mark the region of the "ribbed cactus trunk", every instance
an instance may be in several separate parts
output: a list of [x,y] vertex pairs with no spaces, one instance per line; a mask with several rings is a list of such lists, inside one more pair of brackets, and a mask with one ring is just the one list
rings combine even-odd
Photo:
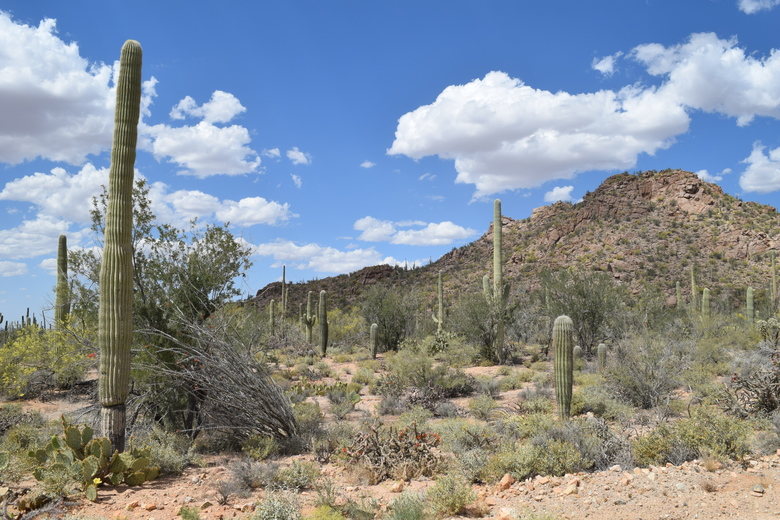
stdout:
[[578,362],[583,360],[583,350],[581,346],[577,345],[575,345],[573,349],[573,358],[575,362]]
[[133,218],[132,190],[133,186],[138,124],[140,110],[142,51],[139,43],[129,39],[121,48],[120,69],[116,92],[115,121],[109,178],[108,205],[106,216],[103,253],[100,274],[100,286],[98,328],[98,341],[100,348],[99,379],[99,395],[101,406],[101,428],[104,436],[108,437],[115,450],[124,451],[125,443],[125,403],[129,386],[131,350],[133,323],[133,249],[131,237]]
[[321,356],[325,357],[327,353],[328,339],[327,303],[327,294],[325,290],[320,290],[319,300],[318,317],[320,324],[320,344]]
[[690,271],[691,298],[690,304],[691,310],[695,312],[698,306],[698,289],[696,285],[694,266],[691,264]]
[[681,287],[679,281],[678,282],[677,280],[675,289],[676,301],[676,307],[678,310],[682,310],[683,306],[682,298],[682,294]]
[[553,327],[554,372],[559,417],[564,420],[570,418],[573,381],[573,321],[567,316],[559,316],[555,321]]
[[746,317],[749,323],[753,323],[755,314],[754,307],[754,296],[752,287],[748,287],[746,291]]
[[505,336],[505,309],[508,296],[509,286],[504,284],[503,280],[502,241],[502,226],[501,201],[497,198],[494,202],[493,223],[493,284],[490,288],[488,276],[483,277],[483,289],[485,296],[495,320],[495,335],[493,347],[494,356],[501,365],[506,361]]
[[286,266],[283,265],[282,282],[281,317],[283,322],[286,316],[287,306],[287,295],[286,272]]
[[303,322],[306,328],[306,340],[307,344],[312,344],[313,340],[313,326],[317,320],[316,315],[312,311],[312,305],[313,291],[309,291],[307,295],[306,313],[303,317]]
[[438,314],[434,313],[432,317],[434,322],[437,324],[437,333],[443,333],[444,315],[443,292],[442,278],[442,274],[440,271],[438,274],[438,285],[437,289],[438,299]]
[[271,335],[275,334],[276,324],[275,303],[276,303],[274,299],[271,299],[269,306],[269,324]]
[[770,292],[770,317],[774,316],[776,312],[777,308],[777,280],[776,271],[775,252],[774,250],[770,252],[771,263],[770,267],[771,271]]
[[702,318],[705,322],[709,321],[711,315],[710,300],[710,292],[708,288],[704,288],[703,290],[701,302],[701,314]]
[[378,324],[372,323],[370,327],[370,332],[369,336],[370,344],[371,355],[372,359],[376,359],[378,351],[377,341],[377,336]]
[[67,242],[67,237],[60,234],[58,242],[57,269],[57,277],[55,307],[55,327],[59,329],[66,323],[70,310],[70,303],[68,279]]
[[606,369],[607,355],[607,348],[604,343],[600,343],[597,347],[597,353],[598,371],[602,372]]

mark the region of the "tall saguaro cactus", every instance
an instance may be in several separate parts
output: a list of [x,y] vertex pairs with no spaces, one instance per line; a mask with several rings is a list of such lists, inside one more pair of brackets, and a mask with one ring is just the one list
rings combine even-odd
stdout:
[[288,300],[287,299],[288,294],[288,290],[286,282],[286,266],[283,265],[282,282],[281,315],[283,322],[286,316]]
[[770,289],[770,317],[774,316],[776,312],[777,308],[777,300],[778,296],[777,289],[777,280],[776,269],[775,252],[773,249],[770,253],[771,264],[770,265],[771,272]]
[[749,323],[753,323],[755,314],[754,309],[754,296],[753,292],[754,292],[752,287],[748,287],[746,291],[746,317]]
[[101,406],[101,428],[104,436],[108,437],[115,450],[124,451],[125,441],[125,404],[129,385],[133,316],[132,312],[133,298],[133,249],[131,237],[133,213],[132,194],[137,137],[137,128],[140,110],[142,51],[140,44],[133,40],[127,40],[121,50],[119,79],[117,83],[115,117],[109,181],[108,200],[104,236],[104,245],[100,274],[100,286],[98,328],[98,341],[100,348],[99,379],[99,395]]
[[504,347],[505,331],[504,315],[509,291],[509,286],[503,282],[502,240],[502,226],[501,203],[500,199],[495,199],[494,204],[493,239],[493,284],[491,289],[488,275],[483,276],[483,292],[495,319],[496,329],[493,347],[494,354],[499,363],[504,363],[506,359],[506,351]]
[[327,308],[327,294],[325,290],[321,290],[319,296],[318,317],[320,324],[320,348],[322,357],[326,357],[328,342],[328,331]]
[[690,302],[691,309],[694,313],[698,306],[698,290],[696,284],[694,267],[692,264],[690,268],[691,301]]
[[371,355],[372,359],[376,359],[378,349],[377,342],[377,336],[378,324],[372,323],[370,327],[370,332],[369,336],[370,344]]
[[269,324],[271,335],[275,334],[276,322],[275,307],[275,303],[276,303],[274,299],[271,299],[269,306]]
[[573,321],[567,316],[563,315],[556,318],[553,327],[554,375],[559,416],[563,421],[570,417],[573,381],[573,349],[574,345],[573,336]]
[[313,340],[313,335],[312,330],[317,318],[315,314],[312,311],[312,303],[313,291],[309,291],[307,295],[306,313],[303,315],[302,320],[306,328],[306,343],[311,344]]
[[603,343],[599,343],[597,347],[597,353],[598,371],[602,372],[606,369],[607,353],[607,346]]
[[444,319],[443,289],[442,282],[442,274],[440,271],[438,274],[438,286],[437,290],[438,296],[438,316],[435,312],[432,317],[434,322],[437,324],[437,333],[441,333],[443,331]]
[[678,310],[682,310],[683,306],[682,297],[682,293],[679,281],[677,281],[676,284],[675,289],[676,303],[676,307]]
[[708,288],[704,288],[703,290],[701,302],[701,312],[702,318],[706,323],[710,318],[711,314],[710,301],[710,291]]
[[55,327],[60,328],[67,320],[68,315],[70,311],[70,302],[68,282],[67,242],[67,235],[60,235],[58,242],[57,269],[56,299],[55,302]]

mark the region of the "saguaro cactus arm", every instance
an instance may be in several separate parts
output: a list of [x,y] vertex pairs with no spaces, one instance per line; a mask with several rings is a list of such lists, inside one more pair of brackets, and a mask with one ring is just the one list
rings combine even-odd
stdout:
[[121,49],[119,78],[117,83],[115,116],[103,254],[101,264],[98,327],[98,342],[100,347],[99,380],[99,395],[101,406],[101,426],[104,435],[109,438],[115,449],[123,452],[125,443],[125,402],[128,392],[130,372],[130,354],[133,320],[132,308],[133,300],[133,249],[131,237],[132,227],[132,194],[137,137],[137,128],[140,110],[142,51],[140,43],[129,39]]

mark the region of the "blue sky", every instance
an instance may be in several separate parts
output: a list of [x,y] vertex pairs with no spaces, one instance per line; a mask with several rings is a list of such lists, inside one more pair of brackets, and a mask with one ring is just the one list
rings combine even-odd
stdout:
[[114,67],[122,42],[133,37],[144,47],[145,104],[137,169],[153,186],[154,208],[162,220],[180,224],[196,216],[205,222],[231,221],[234,231],[252,245],[254,266],[241,289],[250,293],[279,277],[281,263],[287,265],[288,280],[308,280],[383,262],[426,262],[479,236],[489,225],[492,198],[501,197],[506,216],[527,218],[532,209],[555,200],[577,200],[614,172],[677,168],[698,172],[735,196],[777,206],[780,187],[780,49],[780,0],[514,1],[390,1],[158,2],[0,1],[0,311],[9,316],[51,308],[57,235],[67,233],[71,247],[90,247],[88,201],[106,179],[111,135]]

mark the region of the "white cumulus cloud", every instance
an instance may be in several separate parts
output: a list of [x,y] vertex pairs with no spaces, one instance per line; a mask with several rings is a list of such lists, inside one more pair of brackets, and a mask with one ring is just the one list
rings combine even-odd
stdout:
[[178,102],[173,108],[170,113],[171,119],[183,119],[188,116],[201,119],[207,123],[229,123],[235,116],[247,110],[234,95],[217,89],[213,93],[210,100],[199,106],[192,97],[187,96]]
[[[474,235],[476,231],[455,224],[449,221],[434,223],[428,223],[420,221],[401,221],[395,222],[377,219],[369,215],[355,221],[353,228],[361,232],[358,238],[359,240],[375,242],[389,242],[394,244],[413,245],[448,245],[458,240],[464,239]],[[397,229],[418,227],[421,229]]]
[[623,52],[617,52],[617,53],[599,58],[594,58],[591,65],[594,70],[596,70],[606,76],[610,76],[614,74],[615,70],[615,66],[618,58],[622,56]]
[[722,181],[725,175],[729,174],[732,170],[729,168],[724,168],[721,172],[712,174],[706,169],[698,170],[695,174],[702,180],[706,182],[714,183]]
[[27,264],[20,262],[0,261],[0,276],[5,277],[19,276],[27,274]]
[[780,190],[780,147],[765,152],[765,147],[758,143],[754,144],[751,154],[744,161],[748,166],[740,177],[739,183],[742,189],[748,192],[752,192],[767,193]]
[[261,154],[266,157],[275,159],[279,159],[281,155],[280,149],[278,148],[273,148],[269,149],[266,149],[262,150]]
[[364,168],[369,169],[375,166],[375,163],[368,160],[364,161],[360,164],[360,167]]
[[570,185],[566,186],[557,186],[552,189],[544,194],[544,202],[554,202],[563,201],[570,202],[573,200],[572,193],[574,187]]
[[763,10],[769,10],[779,5],[780,5],[780,0],[738,0],[738,6],[741,11],[747,14],[754,14]]
[[298,189],[302,188],[302,184],[303,184],[302,178],[298,175],[294,174],[290,174],[293,182]]
[[307,165],[311,163],[311,156],[308,154],[302,151],[297,147],[293,147],[292,149],[287,150],[286,155],[289,160],[295,165]]

